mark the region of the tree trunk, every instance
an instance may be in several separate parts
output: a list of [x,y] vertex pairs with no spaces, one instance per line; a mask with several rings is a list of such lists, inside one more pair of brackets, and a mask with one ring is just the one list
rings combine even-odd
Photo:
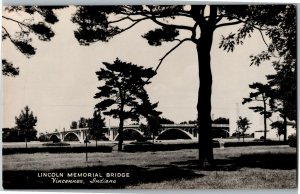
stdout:
[[154,144],[155,137],[153,132],[152,136],[153,142]]
[[210,54],[212,42],[213,30],[210,30],[208,25],[207,28],[201,28],[201,37],[197,43],[196,47],[197,47],[198,60],[199,72],[199,78],[200,84],[199,82],[198,101],[197,107],[198,115],[198,130],[199,152],[199,165],[203,167],[206,161],[207,162],[212,165],[214,164],[213,151],[212,137],[211,114],[211,100],[212,84],[211,61]]
[[284,124],[283,122],[284,126],[284,142],[288,141],[287,140],[287,118],[284,114],[283,118],[284,120]]
[[123,129],[124,121],[123,116],[120,116],[120,120],[118,132],[119,136],[118,147],[118,151],[122,151],[123,137]]
[[88,160],[88,150],[87,145],[88,141],[87,143],[87,137],[85,141],[86,145],[86,163]]
[[123,93],[121,89],[119,89],[120,95],[120,102],[121,100],[120,107],[120,111],[119,118],[120,120],[118,132],[119,136],[118,147],[118,151],[122,151],[123,138],[123,134],[124,118],[124,97]]
[[26,150],[27,148],[27,141],[28,131],[29,130],[25,129],[25,140]]
[[267,123],[266,118],[267,120],[266,115],[266,100],[263,95],[263,99],[264,111],[264,142],[266,142],[267,138]]

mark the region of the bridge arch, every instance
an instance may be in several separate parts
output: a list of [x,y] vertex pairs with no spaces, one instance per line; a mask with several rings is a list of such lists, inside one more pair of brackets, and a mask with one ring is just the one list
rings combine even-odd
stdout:
[[64,141],[80,141],[80,137],[77,133],[73,132],[67,132],[64,136]]
[[50,141],[54,141],[61,140],[58,134],[53,134],[51,135],[50,135],[49,139]]
[[[123,140],[135,140],[139,138],[142,138],[143,137],[143,133],[140,131],[136,129],[132,128],[125,128],[127,129],[123,129]],[[114,141],[117,141],[119,138],[119,132],[114,139]]]
[[167,140],[184,139],[192,139],[194,138],[193,135],[186,131],[181,129],[175,128],[169,128],[171,129],[166,129],[161,132],[157,137],[156,140]]

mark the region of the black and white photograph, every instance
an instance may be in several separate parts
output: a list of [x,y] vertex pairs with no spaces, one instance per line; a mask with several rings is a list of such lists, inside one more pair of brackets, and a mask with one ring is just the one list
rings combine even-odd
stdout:
[[3,96],[2,141],[2,185],[4,189],[153,189],[297,189],[297,17],[296,4],[253,3],[219,4],[204,4],[200,2],[173,5],[169,3],[164,5],[85,5],[2,5],[2,86]]

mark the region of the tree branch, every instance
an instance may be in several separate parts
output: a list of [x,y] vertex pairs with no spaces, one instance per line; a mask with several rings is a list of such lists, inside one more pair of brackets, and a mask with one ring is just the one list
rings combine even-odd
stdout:
[[257,30],[259,31],[264,43],[267,47],[268,49],[269,46],[266,41],[264,37],[262,32],[260,31],[262,30]]
[[136,19],[132,19],[131,17],[127,16],[126,17],[120,18],[120,19],[108,22],[108,24],[117,23],[124,20],[129,20],[133,22],[138,21],[144,18]]
[[[266,41],[263,35],[262,30],[258,29],[258,31],[259,31],[263,41],[267,48],[269,48],[269,46]],[[277,56],[272,52],[267,51],[274,57],[276,58],[280,58],[279,59],[280,62],[281,58],[280,56]]]
[[9,38],[12,43],[14,43],[14,41],[11,37],[9,33],[5,27],[3,25],[2,28],[5,32]]
[[236,21],[234,22],[223,23],[215,26],[217,27],[215,28],[224,27],[222,26],[227,26],[234,25],[242,23],[242,21]]
[[124,17],[120,19],[108,22],[108,24],[117,23],[124,20],[131,19],[129,18],[131,17],[128,16]]
[[196,39],[196,31],[198,24],[196,21],[193,27],[191,38],[191,39],[195,44],[197,40]]
[[256,100],[254,101],[266,101],[262,98],[263,99],[258,99],[257,95],[254,99]]
[[115,34],[116,35],[124,32],[135,26],[135,25],[144,20],[148,19],[149,18],[144,18],[140,19],[135,22],[126,28],[120,30],[120,31]]
[[262,28],[258,27],[253,24],[250,24],[246,22],[248,21],[241,20],[240,18],[232,16],[226,15],[218,15],[221,17],[227,17],[228,18],[229,17],[237,20],[241,22],[242,23],[246,23],[249,25],[254,28],[258,30],[263,30],[261,31],[269,30],[266,28]]
[[[192,41],[192,39],[188,38],[181,40],[179,43],[172,48],[160,59],[158,60],[160,61],[156,68],[155,67],[155,72],[157,72],[157,71],[165,58],[177,48],[184,42],[187,41]],[[146,80],[149,81],[149,80],[150,79]]]
[[154,17],[150,17],[152,18],[148,18],[150,19],[157,24],[161,26],[168,27],[174,27],[172,28],[187,30],[192,31],[193,29],[192,27],[181,25],[167,24],[159,21]]
[[4,18],[4,19],[12,21],[18,24],[26,27],[30,29],[31,29],[30,26],[27,25],[22,22],[18,21],[14,19],[3,16],[1,17]]

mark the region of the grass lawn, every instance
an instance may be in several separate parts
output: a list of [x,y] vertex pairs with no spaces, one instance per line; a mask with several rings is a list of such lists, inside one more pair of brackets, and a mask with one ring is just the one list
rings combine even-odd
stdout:
[[117,185],[95,185],[91,188],[148,188],[173,189],[197,188],[204,189],[213,188],[217,189],[224,188],[296,188],[297,184],[296,179],[297,174],[296,170],[297,166],[297,161],[296,148],[291,148],[287,146],[252,146],[248,147],[236,147],[221,149],[215,147],[214,152],[217,166],[212,169],[200,170],[197,164],[197,149],[191,149],[172,151],[143,152],[129,153],[120,152],[104,153],[88,153],[88,162],[85,161],[85,153],[59,154],[40,153],[30,154],[22,154],[4,155],[3,158],[4,183],[11,184],[15,181],[11,179],[19,173],[37,172],[41,171],[58,172],[80,171],[97,172],[127,172],[131,173],[131,178]]

